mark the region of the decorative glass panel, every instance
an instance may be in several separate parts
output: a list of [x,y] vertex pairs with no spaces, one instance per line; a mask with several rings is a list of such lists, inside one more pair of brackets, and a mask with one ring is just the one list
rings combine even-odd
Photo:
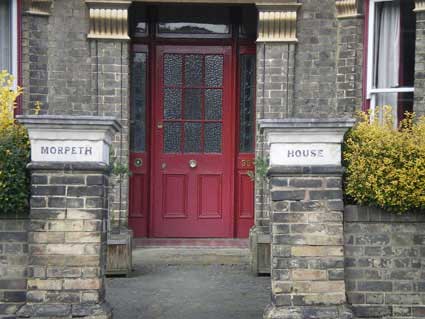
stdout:
[[139,3],[137,4],[133,4],[133,6],[131,10],[129,10],[130,32],[132,36],[137,37],[146,37],[148,34],[148,24],[147,7],[144,5]]
[[184,100],[185,98],[184,109],[184,118],[187,119],[194,120],[201,119],[202,114],[201,111],[201,105],[202,101],[201,96],[201,89],[186,89],[185,91],[185,95]]
[[204,23],[182,22],[177,22],[173,23],[158,23],[158,33],[167,33],[188,34],[230,34],[230,25],[219,25]]
[[147,32],[147,28],[148,24],[145,22],[137,22],[135,28],[135,33],[138,35],[145,35]]
[[211,87],[220,87],[222,86],[223,76],[223,56],[219,55],[210,55],[205,57],[205,68],[206,86]]
[[165,124],[164,122],[164,153],[179,153],[180,151],[181,137],[181,123],[170,122],[166,122]]
[[177,86],[182,84],[182,57],[181,55],[173,54],[165,54],[164,59],[164,84],[167,86]]
[[205,123],[204,136],[205,143],[204,150],[205,148],[205,153],[221,153],[222,130],[222,124],[220,123]]
[[205,119],[208,120],[221,120],[222,116],[222,90],[220,89],[207,89],[205,93]]
[[181,119],[181,110],[182,94],[182,90],[179,88],[165,88],[164,91],[164,119]]
[[158,18],[157,29],[159,36],[167,37],[186,37],[190,38],[197,37],[230,37],[231,33],[230,8],[225,6],[198,5],[188,4],[180,4],[176,5],[168,4],[166,5],[158,5]]
[[240,152],[254,152],[254,128],[255,106],[255,66],[256,62],[255,55],[241,55],[240,60],[240,110]]
[[202,76],[203,78],[202,69],[202,55],[187,55],[185,58],[185,85],[188,86],[201,86],[202,84]]
[[146,149],[146,98],[146,85],[147,69],[146,67],[147,53],[135,53],[133,57],[132,66],[132,73],[131,87],[132,91],[131,110],[131,150],[135,152],[144,152]]
[[185,137],[184,152],[189,153],[197,153],[201,152],[201,130],[202,124],[200,123],[185,123]]

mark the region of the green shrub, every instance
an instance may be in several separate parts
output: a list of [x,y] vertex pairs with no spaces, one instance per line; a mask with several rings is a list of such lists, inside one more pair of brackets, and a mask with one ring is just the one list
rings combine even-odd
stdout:
[[16,98],[21,94],[21,89],[12,90],[13,78],[4,71],[0,73],[0,214],[17,214],[27,212],[28,207],[29,189],[29,178],[26,167],[30,157],[30,144],[26,129],[21,125],[15,122],[13,116]]
[[389,108],[384,109],[384,116],[383,123],[379,123],[375,115],[372,120],[370,114],[361,114],[359,123],[347,134],[344,149],[344,161],[347,169],[345,183],[345,194],[357,204],[377,206],[393,212],[403,213],[410,210],[425,209],[425,121],[423,117],[416,121],[414,114],[406,114],[406,118],[402,121],[398,129],[394,129]]

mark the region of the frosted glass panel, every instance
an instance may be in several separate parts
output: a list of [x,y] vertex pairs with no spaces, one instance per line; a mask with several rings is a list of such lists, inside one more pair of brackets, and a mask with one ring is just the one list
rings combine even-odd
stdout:
[[205,57],[205,60],[206,86],[211,87],[220,87],[222,86],[223,76],[223,56],[219,55],[210,55]]
[[147,53],[135,53],[133,57],[132,66],[131,65],[132,70],[131,89],[132,93],[131,106],[131,138],[130,142],[132,151],[139,152],[144,152],[146,149],[146,98],[147,58]]
[[185,123],[185,137],[184,152],[191,153],[197,153],[201,152],[201,132],[202,124],[200,123]]
[[185,92],[185,105],[184,118],[193,120],[197,119],[201,119],[201,105],[202,101],[201,96],[201,89],[186,89]]
[[205,146],[205,152],[208,153],[219,153],[221,152],[222,130],[222,124],[220,123],[206,123],[205,126],[204,134]]
[[181,123],[166,122],[165,124],[164,122],[164,153],[179,153],[180,151],[181,137]]
[[201,55],[187,55],[185,58],[185,85],[188,86],[201,86],[202,84],[202,62],[203,60]]
[[181,108],[182,96],[182,92],[180,88],[165,88],[164,91],[164,119],[181,119]]
[[254,152],[254,128],[255,106],[255,71],[256,59],[254,55],[242,55],[240,58],[240,112],[240,152]]
[[221,120],[222,116],[222,90],[220,89],[207,89],[205,93],[205,119],[210,120]]
[[172,86],[181,85],[182,81],[182,57],[181,55],[171,54],[166,54],[164,57],[164,84],[167,86]]

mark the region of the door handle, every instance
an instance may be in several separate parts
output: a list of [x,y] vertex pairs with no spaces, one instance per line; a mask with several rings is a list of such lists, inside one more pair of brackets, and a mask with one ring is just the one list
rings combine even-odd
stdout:
[[196,168],[197,166],[197,161],[192,159],[193,160],[189,160],[189,167],[192,168]]
[[157,128],[160,129],[164,128],[163,127],[163,122],[158,122],[157,124]]

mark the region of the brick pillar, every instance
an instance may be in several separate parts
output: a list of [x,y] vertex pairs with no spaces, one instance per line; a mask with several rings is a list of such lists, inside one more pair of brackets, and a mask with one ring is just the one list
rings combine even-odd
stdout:
[[354,15],[340,17],[338,20],[338,36],[337,40],[338,44],[337,59],[337,113],[341,116],[345,114],[350,116],[355,112],[361,110],[363,99],[362,73],[363,75],[363,52],[364,30],[364,17],[355,13]]
[[[419,117],[425,115],[425,58],[424,60],[425,52],[425,9],[423,5],[420,8],[417,4],[416,13],[416,38],[415,61],[415,77],[414,86],[415,90],[414,95],[414,110]],[[415,1],[418,3],[421,1]]]
[[302,119],[290,119],[274,121],[262,121],[260,125],[265,131],[270,148],[270,166],[269,171],[271,202],[271,256],[272,262],[271,269],[272,291],[271,304],[265,309],[264,319],[298,319],[319,318],[323,319],[352,318],[351,313],[346,306],[344,274],[343,211],[341,152],[342,137],[348,127],[352,125],[353,121]]
[[[114,136],[113,145],[114,156],[119,163],[127,165],[129,161],[129,85],[129,66],[130,38],[128,34],[128,11],[131,1],[127,0],[109,1],[86,1],[89,11],[90,28],[88,36],[90,47],[92,83],[92,104],[95,108],[96,114],[100,116],[115,116],[119,121],[122,128],[120,132]],[[118,227],[122,226],[124,233],[128,224],[128,188],[129,182],[127,176],[121,176],[121,180],[111,175],[110,192],[110,221],[115,232],[119,231]]]
[[[294,93],[296,34],[295,20],[288,21],[277,19],[269,22],[267,16],[276,12],[295,14],[301,4],[289,3],[285,6],[275,5],[257,5],[260,13],[259,34],[257,41],[257,66],[256,73],[257,79],[256,92],[256,121],[263,119],[274,119],[290,117],[293,113]],[[262,180],[257,179],[255,186],[255,224],[250,232],[251,268],[254,273],[270,273],[270,232],[269,197],[268,189]],[[261,134],[257,134],[256,147],[256,157],[266,160],[269,152],[267,146],[264,142],[264,138]],[[288,31],[281,33],[271,34],[267,32],[275,28]]]
[[32,181],[29,244],[29,251],[30,257],[27,300],[27,306],[19,312],[20,317],[57,316],[69,317],[88,316],[99,313],[95,318],[110,318],[111,312],[104,301],[104,286],[106,229],[105,224],[107,214],[106,189],[108,178],[106,165],[78,163],[72,165],[64,164],[40,164],[34,163],[30,165]]
[[28,129],[31,142],[31,154],[32,162],[28,165],[31,172],[31,195],[28,245],[29,251],[27,294],[27,304],[18,311],[18,318],[71,318],[78,317],[94,319],[103,319],[112,318],[112,311],[105,301],[104,282],[106,259],[107,190],[109,166],[108,154],[112,136],[120,127],[113,118],[54,116],[26,116],[19,119]]

